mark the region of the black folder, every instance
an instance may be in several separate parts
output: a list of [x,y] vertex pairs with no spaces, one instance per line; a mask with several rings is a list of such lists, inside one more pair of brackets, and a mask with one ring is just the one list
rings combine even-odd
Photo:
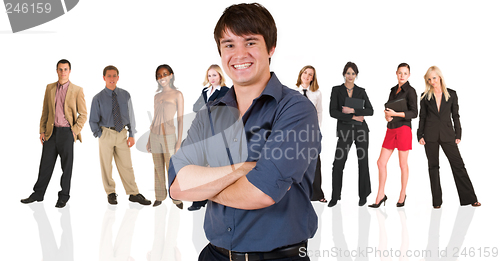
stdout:
[[345,102],[345,107],[349,107],[355,109],[364,109],[364,103],[365,101],[363,99],[355,98],[346,97]]
[[[365,100],[357,98],[346,97],[345,102],[345,107],[349,107],[355,109],[364,109],[364,106]],[[343,122],[347,124],[358,125],[362,125],[362,123],[358,121],[354,120],[350,120],[350,121]]]
[[[406,99],[404,98],[400,98],[402,99],[398,99],[390,101],[385,104],[385,108],[389,108],[395,111],[396,112],[403,112],[408,110],[407,105]],[[399,117],[393,117],[393,121],[391,122],[400,121],[404,119],[405,118]]]
[[406,99],[404,98],[400,98],[402,99],[398,99],[390,101],[385,104],[385,108],[389,108],[397,112],[403,112],[408,110],[407,105]]

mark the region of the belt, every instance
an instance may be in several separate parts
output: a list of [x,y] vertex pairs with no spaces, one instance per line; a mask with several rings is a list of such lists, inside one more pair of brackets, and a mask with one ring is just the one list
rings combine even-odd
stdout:
[[228,257],[230,261],[249,261],[266,260],[270,260],[291,257],[299,256],[300,253],[304,253],[307,249],[307,242],[303,242],[298,244],[278,248],[268,252],[247,252],[247,253],[231,251],[211,244],[218,252]]
[[[116,128],[114,127],[107,127],[103,126],[103,127],[111,130],[115,130],[116,132]],[[123,129],[126,127],[124,126],[122,129]]]

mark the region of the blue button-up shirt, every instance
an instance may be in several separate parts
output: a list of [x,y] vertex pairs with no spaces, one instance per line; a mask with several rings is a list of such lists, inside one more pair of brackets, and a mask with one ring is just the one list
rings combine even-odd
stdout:
[[259,97],[255,99],[243,117],[239,117],[234,89],[230,89],[224,97],[208,105],[210,110],[205,107],[197,114],[179,151],[172,156],[169,169],[169,187],[180,169],[188,165],[208,165],[215,167],[247,161],[256,161],[256,167],[245,176],[256,187],[274,200],[275,204],[262,209],[252,210],[245,210],[228,207],[209,201],[207,208],[204,227],[207,237],[212,244],[230,250],[242,252],[269,251],[279,247],[300,243],[312,237],[317,229],[317,217],[310,201],[317,159],[320,150],[321,136],[319,129],[316,109],[310,101],[299,93],[281,84],[273,72],[269,82]]
[[[101,127],[114,127],[114,122],[112,112],[112,93],[113,91],[105,87],[104,89],[93,97],[89,120],[90,127],[95,137],[100,137],[102,133]],[[128,127],[129,137],[133,137],[136,132],[135,127],[135,121],[133,109],[130,95],[127,91],[117,87],[114,91],[117,93],[117,99],[120,109],[122,123]]]

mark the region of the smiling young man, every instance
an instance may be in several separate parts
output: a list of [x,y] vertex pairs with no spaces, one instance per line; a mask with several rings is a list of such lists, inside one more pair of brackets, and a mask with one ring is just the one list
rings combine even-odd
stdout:
[[317,155],[320,151],[321,135],[319,131],[316,110],[310,101],[299,93],[281,84],[275,74],[270,72],[270,60],[276,48],[277,30],[271,14],[259,4],[240,4],[228,7],[217,23],[214,34],[225,72],[232,80],[234,85],[223,98],[207,104],[207,110],[201,110],[197,115],[179,151],[172,157],[169,172],[170,196],[175,199],[195,201],[209,199],[204,226],[206,235],[210,242],[200,255],[199,260],[309,260],[305,253],[308,239],[313,236],[317,228],[317,217],[310,201]]
[[[130,149],[135,143],[134,137],[135,129],[135,119],[130,95],[127,91],[117,87],[117,82],[119,79],[119,70],[114,66],[111,65],[104,68],[103,72],[103,76],[106,86],[102,91],[95,95],[92,101],[89,124],[94,136],[99,138],[99,150],[101,170],[103,185],[108,198],[108,203],[113,205],[117,204],[117,195],[115,192],[115,183],[112,177],[112,160],[115,159],[115,163],[127,195],[130,195],[128,200],[145,205],[150,205],[151,201],[147,200],[139,191],[136,183],[132,165]],[[130,134],[127,139],[127,132]]]
[[68,80],[71,72],[71,65],[68,60],[62,59],[56,65],[58,77],[58,81],[47,85],[43,105],[42,115],[40,121],[40,140],[43,146],[42,156],[39,170],[38,179],[33,189],[35,191],[27,198],[20,201],[26,204],[36,201],[43,201],[46,190],[49,182],[58,156],[60,156],[63,173],[61,177],[61,191],[59,192],[56,207],[61,208],[65,206],[70,197],[70,186],[72,173],[74,144],[77,139],[82,141],[80,133],[87,118],[87,112],[86,105],[82,88],[73,84]]

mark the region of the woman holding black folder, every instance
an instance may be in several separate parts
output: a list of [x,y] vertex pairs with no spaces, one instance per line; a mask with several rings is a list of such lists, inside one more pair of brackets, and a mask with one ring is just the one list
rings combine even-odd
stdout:
[[385,115],[387,122],[387,128],[386,135],[384,140],[379,158],[377,162],[379,173],[379,187],[375,203],[368,207],[377,208],[388,199],[385,193],[385,187],[387,176],[387,164],[392,154],[396,148],[398,149],[399,163],[401,171],[401,189],[398,201],[396,206],[401,207],[405,205],[406,195],[406,189],[409,176],[408,159],[409,152],[412,148],[411,119],[416,118],[418,113],[417,102],[417,96],[414,88],[410,86],[408,79],[410,76],[410,66],[405,63],[401,63],[398,67],[396,72],[398,84],[391,89],[388,101],[386,104]]
[[[345,66],[342,74],[345,80],[344,84],[332,88],[330,103],[330,116],[337,119],[337,135],[338,139],[333,166],[332,177],[332,197],[328,205],[330,207],[334,207],[341,198],[343,172],[350,148],[354,141],[358,158],[359,178],[358,182],[359,206],[366,204],[366,198],[371,192],[368,162],[369,129],[363,117],[373,115],[373,108],[364,89],[353,84],[359,72],[355,63],[348,62]],[[350,107],[346,106],[346,102]]]
[[455,182],[459,195],[460,205],[471,205],[475,207],[481,206],[477,199],[475,192],[460,154],[458,146],[461,140],[461,127],[458,109],[458,98],[456,92],[451,89],[447,89],[442,73],[438,67],[432,66],[428,70],[424,77],[426,84],[425,92],[422,94],[420,104],[420,116],[419,127],[417,131],[417,135],[420,144],[425,146],[425,150],[428,161],[429,173],[433,203],[433,207],[437,209],[441,207],[442,203],[442,193],[440,184],[439,169],[439,147],[441,146],[451,166]]

